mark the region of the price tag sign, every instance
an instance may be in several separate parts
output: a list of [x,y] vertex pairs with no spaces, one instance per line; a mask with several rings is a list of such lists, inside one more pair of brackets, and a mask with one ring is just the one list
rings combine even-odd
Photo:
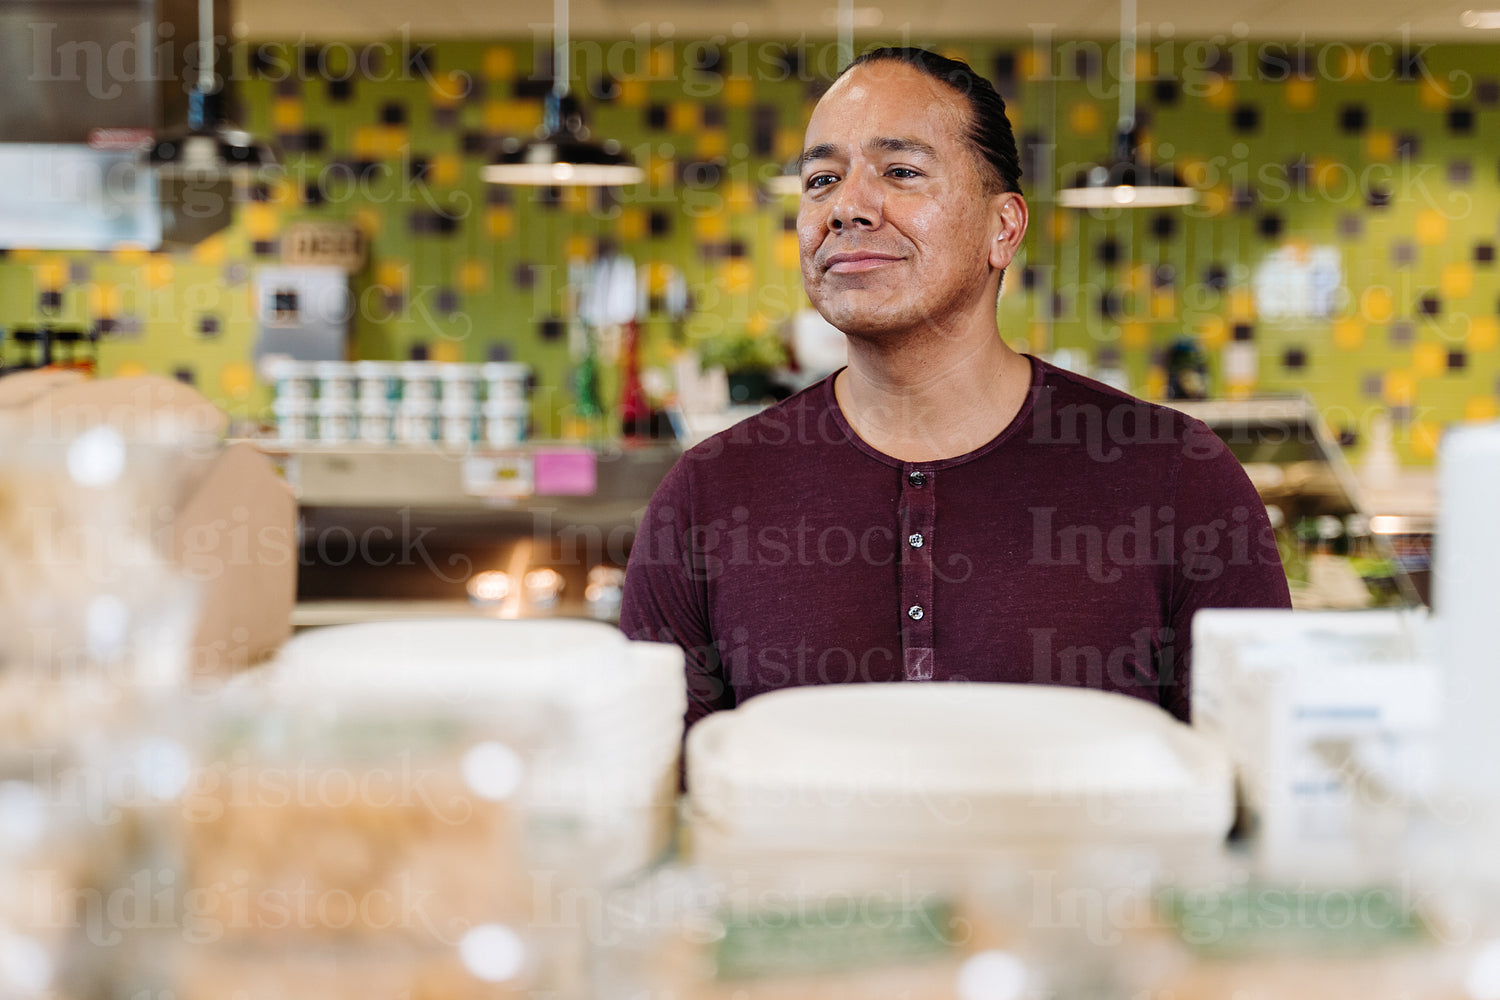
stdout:
[[492,454],[466,457],[463,464],[463,488],[468,495],[496,499],[513,499],[531,496],[534,491],[534,465],[530,456],[523,454]]
[[289,225],[283,231],[280,242],[283,262],[293,266],[325,266],[338,268],[348,273],[359,271],[364,265],[366,250],[364,238],[360,230],[354,226],[335,222],[305,221]]

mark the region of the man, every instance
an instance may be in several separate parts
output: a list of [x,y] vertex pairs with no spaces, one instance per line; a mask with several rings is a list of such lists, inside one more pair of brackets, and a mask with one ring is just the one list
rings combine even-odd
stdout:
[[818,102],[806,131],[798,225],[804,285],[818,311],[848,336],[849,367],[687,452],[660,486],[640,526],[628,568],[621,627],[633,638],[678,642],[687,653],[688,722],[766,691],[794,685],[880,681],[1008,681],[1090,686],[1142,697],[1186,720],[1190,707],[1188,626],[1199,607],[1289,606],[1287,585],[1264,508],[1237,462],[1203,424],[1014,352],[998,335],[996,304],[1003,273],[1019,249],[1028,222],[1015,144],[1000,96],[966,65],[918,49],[882,49],[857,58]]

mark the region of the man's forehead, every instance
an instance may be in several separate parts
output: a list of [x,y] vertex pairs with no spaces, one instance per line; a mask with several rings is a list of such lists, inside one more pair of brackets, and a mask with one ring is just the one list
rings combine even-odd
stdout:
[[[932,144],[960,136],[965,129],[968,111],[959,94],[918,70],[894,60],[881,60],[857,66],[838,79],[817,103],[807,124],[806,145],[810,147],[832,137],[823,133],[854,132],[861,144],[882,136],[907,137]],[[898,122],[905,123],[900,127],[891,127]]]

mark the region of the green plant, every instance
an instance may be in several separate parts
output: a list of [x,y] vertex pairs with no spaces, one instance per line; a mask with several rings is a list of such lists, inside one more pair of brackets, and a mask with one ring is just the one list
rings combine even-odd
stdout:
[[773,332],[754,334],[741,329],[720,336],[704,338],[699,345],[700,364],[704,371],[719,367],[730,373],[755,372],[768,372],[784,365],[788,359],[786,349],[780,338]]

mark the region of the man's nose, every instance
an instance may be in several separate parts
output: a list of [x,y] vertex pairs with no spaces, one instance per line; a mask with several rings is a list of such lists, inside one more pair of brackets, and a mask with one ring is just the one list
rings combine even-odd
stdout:
[[874,179],[866,176],[864,171],[850,170],[846,176],[839,182],[830,206],[829,227],[836,231],[849,227],[862,228],[875,228],[880,224],[881,212],[878,186]]

